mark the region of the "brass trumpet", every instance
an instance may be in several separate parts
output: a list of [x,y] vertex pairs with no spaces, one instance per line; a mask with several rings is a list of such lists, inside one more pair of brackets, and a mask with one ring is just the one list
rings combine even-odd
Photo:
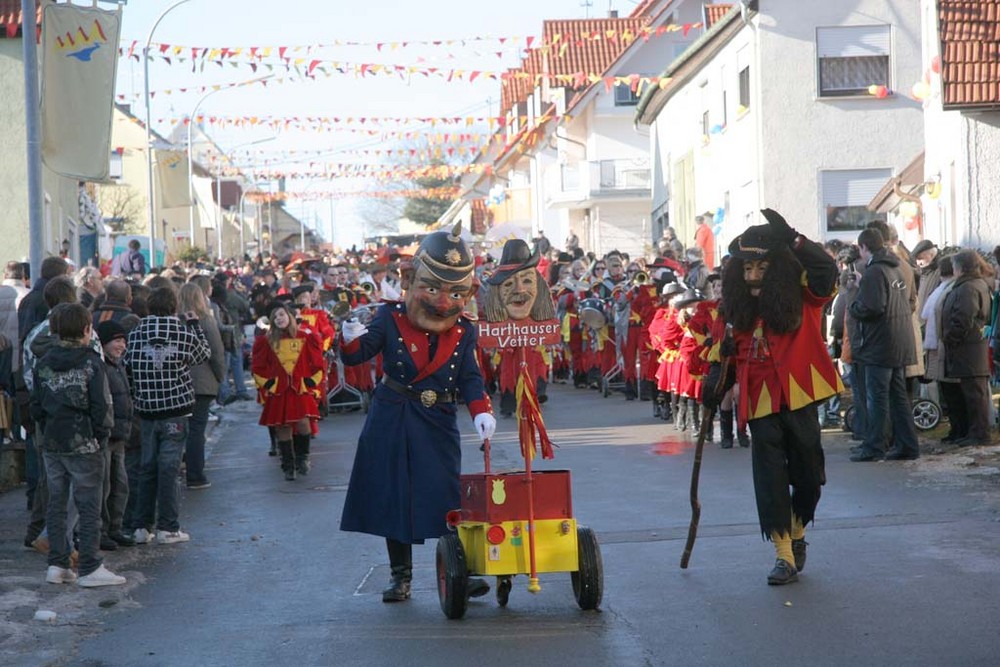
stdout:
[[648,284],[650,280],[649,274],[645,271],[639,271],[635,273],[632,279],[632,286],[639,287]]
[[364,282],[360,283],[359,288],[364,293],[369,296],[373,294],[376,290],[376,286],[373,282],[369,281]]

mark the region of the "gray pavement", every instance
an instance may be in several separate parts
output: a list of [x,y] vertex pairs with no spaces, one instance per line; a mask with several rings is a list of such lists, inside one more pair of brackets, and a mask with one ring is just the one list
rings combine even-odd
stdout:
[[[384,605],[378,595],[389,575],[381,539],[338,531],[339,516],[363,415],[358,412],[330,416],[314,442],[313,473],[292,483],[284,481],[251,404],[230,405],[214,433],[208,469],[213,488],[185,492],[181,525],[193,535],[190,544],[139,547],[109,554],[108,566],[130,577],[128,587],[88,591],[43,584],[44,559],[22,548],[24,495],[14,492],[0,498],[3,573],[0,577],[0,663],[99,665],[447,665],[579,664],[584,665],[763,664],[994,665],[1000,650],[996,626],[1000,604],[1000,471],[991,465],[998,452],[950,451],[908,463],[851,464],[847,459],[848,440],[841,434],[825,434],[828,481],[809,539],[809,562],[797,585],[768,588],[764,579],[773,562],[773,549],[760,538],[753,499],[749,451],[706,445],[701,484],[702,522],[689,570],[678,566],[689,519],[688,490],[694,442],[651,417],[650,404],[555,385],[544,415],[558,449],[554,461],[536,461],[536,467],[572,469],[574,515],[595,530],[602,544],[606,588],[601,613],[578,610],[567,574],[542,575],[542,592],[532,596],[524,576],[516,579],[508,608],[499,608],[491,596],[471,602],[465,620],[448,622],[437,605],[432,542],[415,549],[414,597],[407,603]],[[514,421],[502,419],[494,445],[494,469],[520,468]],[[481,470],[482,462],[469,418],[461,417],[466,470]],[[53,625],[29,620],[37,608],[52,608],[60,615]]]

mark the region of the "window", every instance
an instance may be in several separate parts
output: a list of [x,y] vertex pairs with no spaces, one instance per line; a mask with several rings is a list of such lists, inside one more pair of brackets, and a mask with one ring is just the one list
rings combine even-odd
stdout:
[[817,28],[817,43],[819,90],[819,97],[834,97],[866,94],[870,85],[890,85],[890,26],[886,25],[825,28]]
[[117,180],[122,178],[123,174],[123,148],[117,148],[112,150],[110,155],[109,178]]
[[639,98],[638,94],[628,85],[620,84],[615,86],[614,91],[615,97],[614,101],[616,106],[634,106],[638,104]]
[[737,51],[736,64],[736,68],[738,80],[738,99],[737,114],[738,116],[746,112],[750,107],[750,72],[751,52],[749,46],[745,46]]
[[738,77],[739,99],[739,106],[744,110],[750,109],[750,73],[749,66],[746,66],[739,71]]
[[722,93],[721,123],[722,127],[726,127],[728,121],[727,106],[727,93],[724,89]]
[[847,232],[863,230],[869,222],[875,220],[887,221],[885,214],[871,211],[866,207],[892,175],[892,169],[867,169],[865,170],[833,170],[820,172],[821,193],[827,232]]
[[702,131],[703,137],[709,137],[710,133],[710,114],[708,110],[704,110],[702,117]]

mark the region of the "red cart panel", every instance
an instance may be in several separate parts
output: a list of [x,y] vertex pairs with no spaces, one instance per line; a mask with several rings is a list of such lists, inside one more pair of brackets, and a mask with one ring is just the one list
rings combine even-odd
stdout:
[[[523,471],[507,473],[484,473],[462,474],[461,479],[461,521],[495,523],[526,519],[528,515],[528,500],[527,477]],[[569,470],[548,470],[532,472],[534,519],[569,519],[573,517],[571,494],[571,478]]]

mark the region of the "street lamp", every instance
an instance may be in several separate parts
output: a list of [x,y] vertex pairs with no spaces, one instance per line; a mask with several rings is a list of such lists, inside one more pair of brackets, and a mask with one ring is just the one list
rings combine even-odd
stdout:
[[144,70],[144,98],[146,118],[147,177],[148,185],[149,248],[150,256],[150,266],[155,266],[155,204],[154,199],[153,152],[151,126],[151,103],[149,79],[150,47],[156,29],[165,16],[177,7],[191,0],[179,0],[162,12],[154,23],[149,33],[143,50]]
[[[222,196],[221,187],[221,174],[223,166],[223,162],[231,162],[229,154],[233,153],[242,148],[257,145],[275,140],[277,136],[272,136],[241,144],[232,148],[226,153],[222,153],[223,160],[221,160],[217,172],[217,182],[216,186],[218,217],[218,256],[219,260],[224,260],[223,241],[223,233],[224,223],[221,200]],[[243,221],[241,216],[240,222],[241,238],[243,234]]]
[[207,98],[217,93],[270,79],[274,76],[270,74],[230,86],[209,91],[197,101],[189,117],[187,132],[188,164],[189,196],[191,203],[189,211],[189,223],[190,243],[193,247],[195,235],[195,221],[193,171],[193,140],[192,135],[194,122],[200,107]]

